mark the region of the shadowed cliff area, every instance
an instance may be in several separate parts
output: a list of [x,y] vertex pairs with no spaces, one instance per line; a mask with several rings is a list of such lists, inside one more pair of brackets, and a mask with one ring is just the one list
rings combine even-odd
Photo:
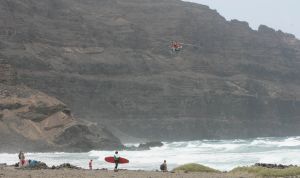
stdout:
[[[2,0],[0,4],[0,58],[6,59],[18,71],[18,82],[60,99],[70,107],[76,117],[106,125],[116,131],[117,135],[125,140],[130,137],[152,140],[176,140],[234,138],[299,135],[300,77],[300,42],[293,35],[274,30],[263,25],[256,31],[252,30],[246,22],[227,21],[215,11],[205,6],[173,0],[24,0]],[[169,45],[172,40],[177,40],[185,44],[182,51],[176,54],[170,52]]]

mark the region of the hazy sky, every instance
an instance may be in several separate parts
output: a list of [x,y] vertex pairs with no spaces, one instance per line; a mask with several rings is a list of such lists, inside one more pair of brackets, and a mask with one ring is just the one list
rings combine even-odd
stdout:
[[260,24],[263,24],[273,28],[276,30],[281,30],[285,32],[294,34],[300,40],[300,0],[183,0],[208,5],[211,9],[215,9],[223,16],[228,20],[237,19],[243,21],[247,21],[252,28],[256,30]]

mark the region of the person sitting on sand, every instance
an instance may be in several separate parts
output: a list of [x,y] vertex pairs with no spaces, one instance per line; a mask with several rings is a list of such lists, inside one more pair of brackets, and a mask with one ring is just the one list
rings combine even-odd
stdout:
[[119,169],[118,168],[119,160],[120,156],[118,155],[118,151],[115,151],[114,159],[115,163],[115,170]]
[[89,163],[89,169],[92,170],[92,161],[94,160],[90,160]]
[[164,172],[165,172],[169,171],[167,169],[167,164],[165,159],[164,162],[164,163],[160,165],[160,170]]
[[25,157],[23,152],[21,150],[18,156],[19,158],[19,167],[23,166],[25,163]]

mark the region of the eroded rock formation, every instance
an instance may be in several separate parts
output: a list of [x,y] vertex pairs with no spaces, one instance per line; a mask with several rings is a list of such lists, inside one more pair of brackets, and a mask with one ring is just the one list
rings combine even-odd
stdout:
[[79,151],[89,151],[93,149],[113,149],[122,148],[122,145],[119,140],[104,128],[99,127],[95,124],[78,121],[73,117],[69,108],[64,103],[37,90],[30,89],[30,88],[23,85],[9,85],[5,83],[12,83],[9,79],[10,77],[12,81],[16,80],[15,75],[11,73],[12,67],[7,64],[0,64],[0,69],[3,75],[4,76],[8,76],[4,82],[0,82],[0,144],[1,142],[0,152],[17,152],[20,150],[44,152],[42,151],[66,151],[70,152]]

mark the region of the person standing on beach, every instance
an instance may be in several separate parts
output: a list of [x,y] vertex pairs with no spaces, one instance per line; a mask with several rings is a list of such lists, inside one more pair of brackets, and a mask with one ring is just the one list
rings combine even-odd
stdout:
[[160,165],[160,167],[161,171],[165,172],[169,171],[167,169],[167,164],[165,159],[164,162],[164,163]]
[[120,156],[118,155],[118,151],[115,151],[114,157],[115,165],[115,169],[113,170],[117,171],[118,169],[119,160]]
[[89,163],[89,169],[92,170],[92,161],[94,160],[90,160]]
[[19,158],[19,167],[23,166],[25,163],[25,157],[23,152],[21,150],[18,156]]

